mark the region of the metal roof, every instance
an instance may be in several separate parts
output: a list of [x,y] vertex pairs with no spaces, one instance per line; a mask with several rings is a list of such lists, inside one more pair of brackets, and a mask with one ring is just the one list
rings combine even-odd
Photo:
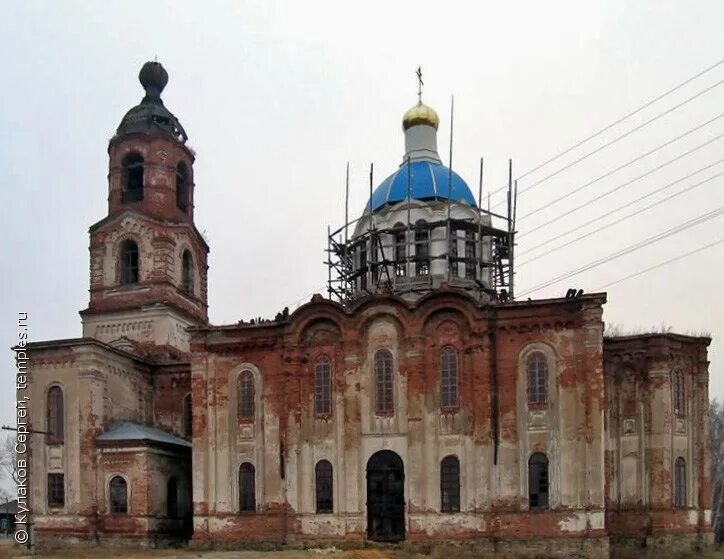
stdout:
[[188,447],[192,447],[191,442],[156,428],[147,426],[129,421],[115,421],[108,429],[108,430],[97,437],[96,441],[127,441],[131,440],[146,441],[144,440]]
[[[427,161],[416,161],[409,164],[410,172],[409,188],[411,198],[418,200],[448,199],[448,191],[450,201],[466,203],[476,208],[477,206],[474,196],[465,182],[459,175],[444,165]],[[394,173],[388,177],[375,189],[367,206],[373,213],[388,205],[406,200],[408,196],[408,164],[405,163]]]

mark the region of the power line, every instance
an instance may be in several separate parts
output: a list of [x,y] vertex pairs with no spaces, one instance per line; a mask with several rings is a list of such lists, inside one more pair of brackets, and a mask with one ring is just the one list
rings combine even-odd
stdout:
[[[680,195],[690,191],[714,179],[724,175],[724,171],[686,188],[619,219],[574,239],[568,242],[522,262],[518,266],[523,266],[544,256],[590,236],[602,230],[643,212]],[[716,162],[651,192],[628,203],[618,207],[594,218],[576,227],[543,242],[521,253],[526,254],[563,236],[567,235],[617,212],[625,208],[683,181],[700,172],[716,165],[724,161],[724,157]]]
[[[570,147],[523,174],[517,177],[517,180],[521,180],[546,165],[558,159],[566,154],[613,127],[674,92],[724,63],[724,59],[722,59],[672,88],[642,105],[636,109],[594,133],[576,143]],[[495,194],[507,188],[507,185],[505,185],[488,194]]]
[[[520,190],[519,194],[522,194],[540,184],[568,169],[584,160],[608,147],[657,120],[710,91],[724,83],[723,79],[671,108],[659,114],[638,126],[630,130],[568,164],[543,178]],[[501,202],[492,207],[497,208],[505,202]]]
[[724,116],[724,111],[713,118],[695,127],[690,129],[676,137],[629,161],[612,170],[605,173],[596,178],[537,208],[519,218],[520,221],[543,210],[569,197],[599,181],[610,176],[620,170],[666,147],[690,134],[699,130]]
[[583,266],[560,275],[524,291],[518,296],[523,296],[549,286],[597,267],[601,265],[662,240],[687,229],[720,216],[724,214],[724,206],[722,206],[704,215],[699,216],[665,231],[654,236],[624,248]]
[[606,284],[595,289],[596,292],[606,288],[641,275],[648,272],[685,258],[713,247],[724,242],[724,238],[699,248],[685,253],[678,256],[655,265]]
[[632,179],[621,184],[616,187],[601,194],[563,213],[558,216],[543,223],[521,234],[519,239],[542,228],[546,227],[575,212],[614,193],[631,184],[654,173],[659,170],[670,165],[675,162],[724,137],[724,133],[717,136],[676,157],[661,164]]

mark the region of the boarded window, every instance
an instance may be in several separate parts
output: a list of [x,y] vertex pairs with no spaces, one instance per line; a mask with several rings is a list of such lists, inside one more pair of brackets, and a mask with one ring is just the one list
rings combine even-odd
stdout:
[[120,280],[121,284],[129,284],[138,283],[139,279],[139,252],[137,243],[132,240],[127,240],[122,243],[120,253]]
[[255,394],[253,373],[250,371],[243,371],[239,377],[238,386],[238,419],[244,421],[253,421],[255,413]]
[[529,503],[530,509],[547,509],[549,505],[548,459],[544,453],[535,453],[530,456],[528,467],[528,477]]
[[465,273],[466,279],[473,280],[476,278],[476,247],[475,232],[471,231],[465,231]]
[[318,359],[315,365],[314,377],[315,379],[315,395],[314,399],[315,405],[315,414],[320,415],[326,415],[331,413],[331,378],[332,370],[331,361],[325,356]]
[[317,463],[315,470],[316,507],[316,513],[333,513],[333,469],[331,463],[326,460],[322,460]]
[[416,275],[421,276],[428,276],[430,273],[429,231],[427,223],[423,220],[419,220],[415,225],[415,253]]
[[451,347],[447,347],[442,350],[441,355],[440,386],[441,407],[457,407],[459,404],[459,387],[458,356],[456,350]]
[[48,390],[47,397],[47,429],[48,433],[47,440],[48,444],[62,444],[64,441],[64,402],[62,389],[58,386],[53,386]]
[[240,465],[239,474],[239,510],[242,512],[254,512],[256,509],[255,486],[255,469],[253,465],[249,463],[244,463]]
[[452,456],[447,456],[441,461],[440,479],[441,501],[441,512],[460,512],[460,469],[458,457]]
[[190,294],[194,294],[194,272],[193,259],[190,250],[184,250],[182,257],[182,283],[181,287],[183,291]]
[[376,412],[385,414],[394,412],[393,383],[393,358],[391,353],[385,349],[381,349],[376,351],[374,358],[375,381],[376,389]]
[[674,371],[673,381],[674,407],[676,415],[685,415],[686,409],[686,391],[684,374],[680,370]]
[[542,404],[547,402],[547,378],[548,374],[546,356],[540,352],[535,352],[528,357],[527,364],[527,395],[529,404]]
[[687,498],[686,491],[686,466],[684,458],[678,457],[675,462],[674,481],[674,507],[686,507],[686,502]]
[[127,514],[128,510],[128,494],[126,480],[119,476],[116,476],[111,479],[109,486],[110,500],[110,511],[113,513]]
[[178,488],[176,478],[172,477],[167,481],[167,516],[173,518],[178,517]]
[[193,409],[192,406],[192,395],[188,394],[184,399],[183,404],[183,429],[184,437],[191,438],[192,434]]
[[47,476],[47,501],[49,507],[64,507],[65,501],[64,474],[60,473],[49,473]]
[[144,199],[144,159],[139,153],[130,153],[122,160],[122,202],[136,202]]
[[177,165],[176,174],[176,201],[177,207],[185,213],[188,213],[189,205],[189,175],[188,170],[185,164],[182,162]]
[[406,232],[402,224],[397,224],[395,227],[396,231],[394,233],[395,261],[395,275],[398,277],[403,277],[407,275],[406,254]]

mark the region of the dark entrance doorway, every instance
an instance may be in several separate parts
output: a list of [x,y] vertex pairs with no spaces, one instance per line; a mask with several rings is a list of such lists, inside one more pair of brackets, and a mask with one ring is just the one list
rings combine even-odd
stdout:
[[405,540],[404,464],[400,456],[391,451],[385,450],[375,453],[369,460],[367,466],[367,500],[368,538],[372,540],[391,542]]

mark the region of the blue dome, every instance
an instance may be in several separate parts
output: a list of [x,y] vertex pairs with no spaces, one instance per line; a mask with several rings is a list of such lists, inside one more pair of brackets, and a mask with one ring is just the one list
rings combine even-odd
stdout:
[[[448,199],[448,190],[450,190],[450,201],[463,202],[477,208],[473,194],[463,179],[453,171],[450,181],[450,169],[441,164],[424,161],[417,161],[409,164],[411,172],[410,189],[411,198],[417,200]],[[385,179],[374,191],[367,207],[371,207],[371,211],[375,212],[390,204],[398,203],[407,199],[408,191],[408,164],[403,164],[397,171]]]

